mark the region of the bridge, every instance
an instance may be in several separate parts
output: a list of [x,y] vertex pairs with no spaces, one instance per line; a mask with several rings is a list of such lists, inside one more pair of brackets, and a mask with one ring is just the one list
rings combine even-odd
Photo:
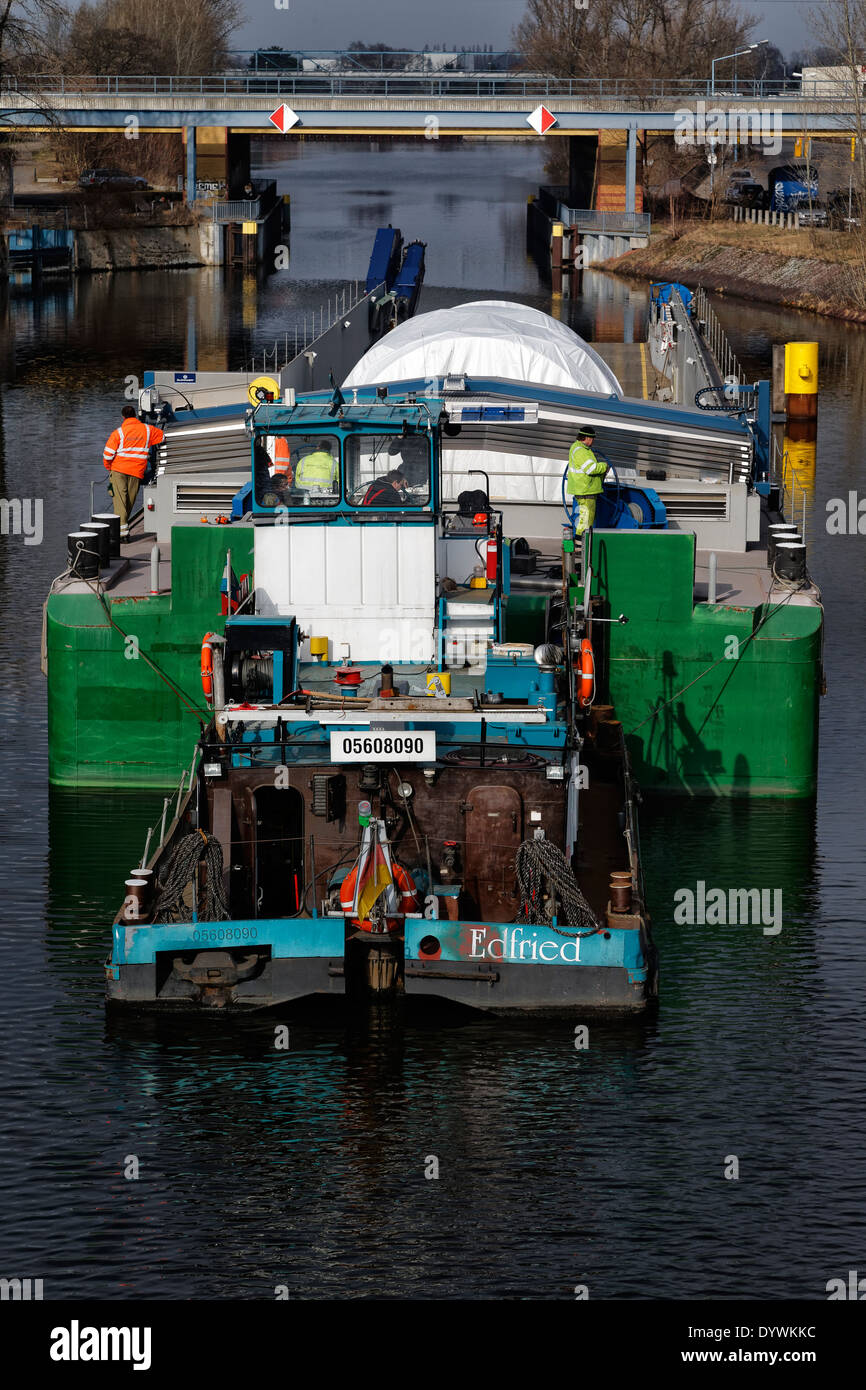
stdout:
[[626,212],[635,212],[637,132],[675,133],[691,120],[698,145],[712,142],[712,119],[746,134],[771,130],[774,136],[849,135],[857,128],[856,100],[842,92],[830,96],[779,81],[739,80],[732,91],[693,79],[560,78],[524,71],[431,70],[433,54],[402,55],[404,67],[380,71],[368,66],[377,54],[334,55],[333,60],[293,53],[300,70],[286,72],[238,70],[207,76],[5,76],[0,83],[0,123],[22,130],[87,129],[94,131],[181,131],[186,145],[187,189],[195,189],[202,157],[211,161],[208,174],[228,178],[231,138],[278,134],[269,115],[284,103],[289,109],[283,139],[307,135],[442,138],[461,136],[532,137],[528,117],[542,104],[555,122],[545,134],[571,138],[573,164],[582,137],[597,137],[600,131],[626,132]]

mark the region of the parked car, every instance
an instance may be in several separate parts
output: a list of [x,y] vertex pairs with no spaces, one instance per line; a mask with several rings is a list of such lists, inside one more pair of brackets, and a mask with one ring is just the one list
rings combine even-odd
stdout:
[[79,187],[84,188],[107,187],[120,190],[145,190],[149,188],[147,180],[140,176],[115,168],[93,168],[84,170],[79,178]]
[[762,210],[768,206],[768,199],[766,191],[760,183],[750,177],[743,177],[737,178],[732,174],[731,181],[725,190],[724,203]]
[[824,227],[828,226],[828,214],[826,208],[822,205],[813,203],[810,209],[808,205],[798,208],[800,226]]

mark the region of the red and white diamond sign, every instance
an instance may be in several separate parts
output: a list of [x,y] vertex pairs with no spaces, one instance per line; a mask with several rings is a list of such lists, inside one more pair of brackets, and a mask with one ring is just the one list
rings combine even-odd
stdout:
[[547,133],[557,122],[557,118],[543,105],[539,105],[527,118],[527,122],[537,133],[542,135]]
[[284,103],[269,115],[269,119],[277,128],[280,132],[285,133],[298,123],[301,117]]

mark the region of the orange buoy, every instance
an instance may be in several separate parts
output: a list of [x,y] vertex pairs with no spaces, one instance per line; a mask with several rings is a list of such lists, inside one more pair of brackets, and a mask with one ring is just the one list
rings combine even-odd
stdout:
[[219,635],[209,631],[203,638],[201,653],[201,675],[203,692],[208,706],[212,706],[213,694],[213,650],[210,641]]
[[595,668],[593,648],[589,639],[583,638],[580,645],[580,671],[579,690],[580,702],[585,708],[591,704],[595,688]]
[[[405,913],[418,911],[420,906],[415,883],[410,874],[399,864],[392,863],[392,878],[400,896],[399,911]],[[357,877],[357,865],[350,870],[340,887],[340,900],[343,911],[347,913],[351,910]],[[372,932],[377,929],[369,919],[352,919],[352,923],[363,931]],[[398,918],[386,918],[385,929],[390,932],[399,930],[401,922]]]

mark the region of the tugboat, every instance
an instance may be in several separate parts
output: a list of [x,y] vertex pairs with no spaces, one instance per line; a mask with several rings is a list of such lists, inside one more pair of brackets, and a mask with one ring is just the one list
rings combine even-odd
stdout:
[[442,399],[377,391],[348,404],[340,393],[299,402],[289,389],[281,402],[264,399],[247,413],[251,475],[235,501],[253,529],[253,569],[243,590],[225,575],[225,633],[202,632],[202,691],[212,712],[174,805],[127,884],[106,969],[108,1005],[133,1010],[253,1012],[320,997],[438,998],[496,1014],[570,1010],[641,1011],[656,994],[656,959],[644,899],[635,798],[623,732],[606,692],[604,621],[590,586],[581,585],[580,542],[565,536],[561,598],[539,609],[534,642],[505,640],[505,612],[510,591],[510,548],[486,487],[443,502],[442,440],[459,432]]

